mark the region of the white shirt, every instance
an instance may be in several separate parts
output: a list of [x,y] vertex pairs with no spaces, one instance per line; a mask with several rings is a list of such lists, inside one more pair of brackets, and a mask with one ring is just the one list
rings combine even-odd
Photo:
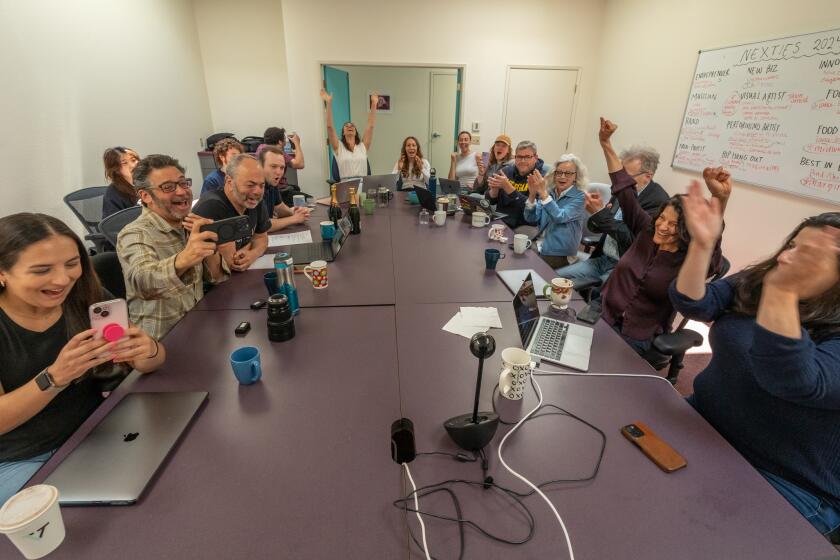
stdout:
[[401,175],[399,167],[399,163],[395,164],[392,173],[399,173],[402,180],[403,189],[407,189],[416,186],[424,187],[428,185],[430,174],[430,164],[428,160],[424,159],[422,161],[423,167],[422,165],[421,177],[414,176],[413,161],[409,166],[408,178]]
[[364,143],[356,144],[353,151],[348,151],[340,140],[338,144],[338,149],[335,153],[335,157],[341,179],[352,177],[367,176],[367,151]]
[[475,152],[470,152],[465,156],[461,156],[459,152],[456,158],[455,179],[459,181],[462,188],[472,189],[472,187],[478,174],[478,167],[475,158]]

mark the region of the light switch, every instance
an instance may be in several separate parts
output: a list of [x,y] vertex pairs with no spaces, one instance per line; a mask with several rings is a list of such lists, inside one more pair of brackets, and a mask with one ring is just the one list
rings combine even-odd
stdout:
[[480,122],[478,121],[473,121],[471,124],[471,129],[472,133],[476,133],[480,132]]

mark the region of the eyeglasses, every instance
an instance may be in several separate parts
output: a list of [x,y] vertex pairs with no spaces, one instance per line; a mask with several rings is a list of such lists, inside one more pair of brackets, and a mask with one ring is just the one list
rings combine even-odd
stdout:
[[534,158],[536,156],[532,155],[516,155],[515,154],[514,159],[518,161],[526,161]]
[[558,177],[571,177],[575,175],[576,175],[576,171],[563,171],[557,170],[559,171],[555,171],[555,176]]
[[190,189],[192,185],[192,178],[187,178],[179,181],[171,181],[163,183],[157,186],[151,186],[148,188],[155,188],[159,189],[162,193],[172,193],[179,187],[185,190]]

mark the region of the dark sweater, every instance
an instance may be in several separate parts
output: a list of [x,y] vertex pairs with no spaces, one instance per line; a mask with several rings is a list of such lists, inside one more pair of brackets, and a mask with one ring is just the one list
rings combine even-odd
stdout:
[[670,296],[677,310],[688,317],[703,321],[714,321],[709,336],[713,352],[711,362],[694,380],[694,393],[688,400],[752,465],[788,480],[840,507],[840,336],[816,342],[803,328],[800,339],[793,339],[770,332],[757,324],[755,318],[731,312],[734,291],[731,277],[708,284],[705,297],[696,302],[677,292],[675,285],[670,287]]
[[102,217],[103,219],[119,211],[136,205],[136,202],[134,202],[123,194],[111,183],[106,190],[102,200]]
[[220,169],[216,169],[207,176],[204,180],[200,194],[202,196],[207,193],[224,189],[225,179],[225,174]]
[[510,181],[515,190],[508,194],[500,189],[496,197],[491,197],[488,189],[484,195],[491,204],[496,205],[496,211],[507,215],[502,221],[512,229],[522,225],[531,224],[524,218],[524,211],[528,196],[527,176],[537,168],[545,177],[550,171],[550,167],[546,165],[542,159],[538,159],[536,165],[524,175],[520,174],[514,163],[503,166],[501,171]]
[[[590,258],[596,258],[602,255],[605,241],[607,236],[611,236],[616,240],[619,256],[623,255],[629,248],[634,240],[634,236],[623,220],[616,220],[615,216],[619,208],[619,203],[617,197],[612,197],[609,202],[609,206],[606,206],[598,212],[590,216],[587,222],[587,227],[592,233],[603,233]],[[651,181],[638,195],[638,199],[641,206],[649,215],[654,216],[658,211],[662,204],[669,200],[668,194],[658,183]]]

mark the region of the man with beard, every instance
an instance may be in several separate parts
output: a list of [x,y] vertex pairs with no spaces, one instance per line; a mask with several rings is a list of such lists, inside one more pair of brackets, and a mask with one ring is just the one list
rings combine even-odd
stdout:
[[141,215],[133,222],[125,226],[118,236],[117,251],[125,279],[127,299],[131,321],[157,340],[165,335],[177,321],[203,297],[203,279],[214,284],[225,280],[229,273],[227,265],[216,251],[216,232],[199,232],[201,226],[213,222],[208,219],[193,219],[189,236],[181,223],[189,213],[192,201],[191,180],[184,177],[184,169],[177,160],[169,156],[155,154],[142,159],[133,172],[133,181],[143,207]]
[[[245,271],[258,258],[263,255],[268,245],[267,233],[271,228],[270,216],[263,201],[265,182],[263,171],[255,157],[250,154],[240,154],[233,157],[227,164],[224,189],[205,193],[196,204],[193,210],[195,215],[217,221],[242,215],[248,216],[250,234],[238,241],[219,245],[218,250],[232,271]],[[186,227],[192,228],[194,223],[192,219],[186,222]]]

